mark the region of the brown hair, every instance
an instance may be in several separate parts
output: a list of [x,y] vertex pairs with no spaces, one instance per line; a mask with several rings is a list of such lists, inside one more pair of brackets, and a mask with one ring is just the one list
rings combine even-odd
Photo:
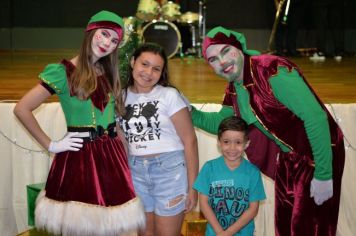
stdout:
[[244,133],[245,135],[245,139],[248,140],[248,126],[246,122],[241,118],[235,116],[231,116],[224,119],[220,124],[218,128],[218,139],[220,139],[222,135],[225,131],[239,131]]
[[[133,53],[132,57],[136,62],[136,59],[140,57],[142,53],[149,52],[158,55],[162,58],[163,62],[163,66],[161,76],[157,84],[161,85],[164,87],[170,86],[174,87],[170,84],[169,78],[168,67],[168,62],[166,54],[163,48],[159,45],[155,43],[143,43],[137,47]],[[125,90],[129,87],[134,85],[134,79],[132,73],[133,69],[129,64],[129,77],[126,85],[125,86]]]
[[[158,55],[161,57],[164,63],[163,64],[162,72],[158,82],[156,83],[164,87],[171,87],[177,89],[177,91],[179,91],[174,85],[170,83],[169,77],[168,66],[168,60],[165,52],[163,47],[155,43],[146,42],[141,44],[137,47],[133,53],[131,58],[133,58],[135,62],[143,53],[148,52]],[[127,92],[128,88],[134,85],[133,70],[133,69],[129,63],[128,73],[129,71],[129,76],[127,82],[124,87],[125,93],[125,100],[126,98],[128,93]]]
[[[97,29],[86,32],[85,33],[84,39],[79,52],[76,68],[71,75],[70,80],[70,88],[73,93],[80,99],[84,100],[89,98],[92,93],[96,90],[97,86],[97,75],[94,67],[91,62],[92,54],[93,54],[91,46],[92,39]],[[124,108],[122,97],[121,85],[119,76],[118,65],[118,46],[113,52],[106,56],[99,59],[96,63],[99,63],[102,67],[104,71],[104,76],[108,83],[110,91],[115,99],[115,109],[118,114],[123,114]]]

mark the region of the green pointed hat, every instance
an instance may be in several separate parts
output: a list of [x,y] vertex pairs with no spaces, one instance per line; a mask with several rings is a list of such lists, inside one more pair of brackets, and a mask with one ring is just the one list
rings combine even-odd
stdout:
[[91,17],[87,25],[86,31],[90,31],[94,29],[103,28],[108,28],[113,30],[117,33],[120,40],[120,42],[122,38],[124,33],[124,22],[122,18],[116,14],[112,12],[104,10],[102,10]]
[[203,41],[202,48],[202,52],[205,59],[207,59],[206,56],[206,51],[209,46],[216,44],[228,44],[233,46],[237,48],[243,52],[244,54],[251,55],[260,55],[260,52],[259,52],[255,50],[248,50],[246,46],[246,41],[245,36],[241,33],[235,31],[229,30],[221,26],[219,26],[210,30],[207,34]]

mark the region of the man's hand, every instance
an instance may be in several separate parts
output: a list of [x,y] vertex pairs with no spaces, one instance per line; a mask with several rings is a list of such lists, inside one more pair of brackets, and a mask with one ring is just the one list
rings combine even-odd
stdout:
[[329,199],[333,196],[333,181],[332,179],[328,180],[318,180],[314,178],[313,178],[311,182],[310,191],[310,197],[314,197],[314,200],[317,205],[322,205],[323,203],[324,202]]
[[78,132],[68,132],[61,140],[55,141],[51,141],[49,146],[48,151],[52,153],[58,153],[66,151],[78,151],[83,145],[83,139],[81,138],[77,138]]

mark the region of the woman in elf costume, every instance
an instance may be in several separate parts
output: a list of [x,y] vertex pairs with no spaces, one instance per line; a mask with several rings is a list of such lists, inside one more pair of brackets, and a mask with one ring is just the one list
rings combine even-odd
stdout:
[[[140,228],[144,226],[145,218],[142,204],[135,194],[127,161],[127,156],[120,131],[115,122],[115,113],[122,114],[124,110],[121,98],[121,88],[118,71],[118,46],[123,36],[124,25],[120,16],[108,11],[101,11],[90,18],[85,33],[84,40],[78,55],[70,60],[63,60],[59,63],[48,65],[39,76],[41,82],[27,93],[16,106],[14,112],[19,119],[38,142],[49,151],[56,154],[49,173],[45,188],[40,194],[37,200],[35,214],[36,227],[54,234],[69,235],[128,235],[136,232]],[[61,140],[55,141],[51,140],[40,127],[32,112],[50,96],[55,93],[58,97],[65,115],[67,127],[67,133]]]

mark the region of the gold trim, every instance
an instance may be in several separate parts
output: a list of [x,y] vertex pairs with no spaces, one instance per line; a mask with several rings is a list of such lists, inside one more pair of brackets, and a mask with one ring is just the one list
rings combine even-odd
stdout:
[[39,75],[38,77],[49,86],[55,90],[56,90],[57,95],[58,94],[61,93],[61,89],[60,89],[54,84],[43,77]]
[[94,127],[96,128],[96,121],[95,112],[95,108],[92,100],[90,98],[92,110],[92,118]]
[[[110,113],[112,113],[112,111],[115,111],[115,102],[116,104],[115,98],[112,99],[114,99],[113,103],[114,101],[114,105],[113,109],[109,109],[107,119],[108,126],[110,123],[110,117],[114,116],[114,122],[116,122],[115,119],[115,115]],[[108,93],[109,99],[108,97],[108,102],[107,106],[109,106],[111,100],[112,94],[110,93]],[[106,108],[105,106],[104,113]]]
[[[252,107],[250,102],[249,100],[249,105],[256,118],[260,123],[274,138],[278,140],[283,144],[289,148],[290,150],[294,151],[294,148],[290,145],[286,143],[275,135],[274,133],[267,128],[259,117],[256,113],[254,109]],[[250,68],[251,77],[253,80],[255,82],[251,84],[253,84],[257,83],[256,82],[254,74],[252,70],[252,69],[251,65]],[[248,91],[247,89],[247,85],[243,85],[246,90]],[[250,66],[251,64],[251,57],[250,59]],[[250,94],[248,93],[249,94],[249,98],[250,98]]]
[[80,125],[76,126],[70,125],[72,126],[66,126],[69,128],[84,128],[82,127],[87,128],[95,128],[95,126],[91,125]]

